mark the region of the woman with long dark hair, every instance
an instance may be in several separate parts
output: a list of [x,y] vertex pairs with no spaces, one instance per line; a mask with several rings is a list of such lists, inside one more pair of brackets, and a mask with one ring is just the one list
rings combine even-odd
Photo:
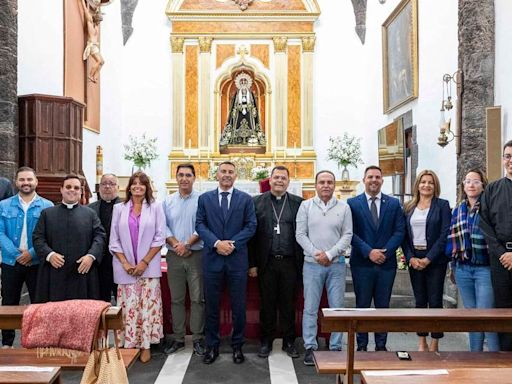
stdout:
[[163,336],[163,321],[160,282],[161,273],[159,252],[165,241],[165,217],[162,205],[154,200],[152,187],[148,176],[142,172],[136,172],[130,177],[126,191],[126,202],[114,205],[109,248],[114,256],[113,262],[114,280],[118,285],[117,300],[118,305],[122,307],[123,315],[124,329],[121,334],[125,348],[141,348],[140,360],[145,363],[151,359],[150,344],[158,344]]
[[[417,177],[413,189],[413,198],[405,204],[406,224],[406,235],[404,241],[403,250],[409,265],[409,271],[417,308],[443,308],[443,292],[448,260],[445,254],[446,237],[449,229],[451,213],[448,201],[440,198],[440,184],[437,176],[432,170],[423,170]],[[429,347],[426,337],[429,333],[419,333],[419,351],[438,351],[439,339],[443,337],[443,333],[431,333],[432,341]]]
[[[446,253],[452,258],[451,271],[462,298],[464,308],[494,308],[494,294],[491,279],[490,264],[487,244],[483,233],[480,227],[480,197],[488,183],[485,174],[479,169],[471,169],[466,175],[461,184],[461,199],[453,211],[446,247]],[[470,351],[483,351],[484,337],[487,341],[488,351],[499,351],[499,342],[497,333],[487,332],[469,332]]]

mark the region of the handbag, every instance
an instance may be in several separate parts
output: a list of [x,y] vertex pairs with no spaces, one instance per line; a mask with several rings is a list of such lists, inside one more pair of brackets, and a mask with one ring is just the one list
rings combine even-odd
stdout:
[[119,339],[116,331],[114,329],[114,347],[108,347],[108,329],[106,328],[105,311],[102,314],[101,322],[104,333],[100,341],[98,340],[99,326],[94,339],[95,346],[88,359],[80,384],[129,384],[125,366],[119,348]]

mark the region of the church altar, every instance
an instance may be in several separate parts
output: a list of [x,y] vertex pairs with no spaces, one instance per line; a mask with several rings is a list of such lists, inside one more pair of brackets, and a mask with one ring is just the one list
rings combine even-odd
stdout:
[[[259,182],[255,181],[245,180],[236,180],[234,186],[234,187],[247,193],[252,196],[258,195],[260,193]],[[203,192],[214,189],[218,187],[218,181],[203,181],[199,179],[194,184],[194,188],[199,191]],[[302,189],[303,185],[302,181],[291,180],[289,185],[288,192],[302,197]]]

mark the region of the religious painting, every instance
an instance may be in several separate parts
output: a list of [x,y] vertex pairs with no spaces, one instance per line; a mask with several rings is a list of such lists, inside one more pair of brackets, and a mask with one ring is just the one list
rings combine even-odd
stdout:
[[403,0],[395,9],[387,19],[382,26],[383,58],[383,73],[384,113],[388,113],[418,97],[418,34],[417,11],[417,0]]

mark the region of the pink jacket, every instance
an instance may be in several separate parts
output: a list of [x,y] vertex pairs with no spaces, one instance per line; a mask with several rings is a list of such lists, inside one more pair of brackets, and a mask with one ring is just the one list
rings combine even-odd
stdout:
[[[113,256],[113,262],[114,282],[117,284],[132,284],[136,282],[136,277],[128,275],[115,255],[116,252],[124,254],[128,262],[135,265],[128,223],[128,219],[130,210],[130,203],[121,203],[115,205],[113,210],[110,239],[109,244],[109,249]],[[151,247],[162,247],[165,243],[165,216],[161,202],[155,202],[150,204],[143,202],[140,220],[139,234],[137,252],[139,256],[139,260],[145,256]],[[160,254],[157,253],[142,276],[142,277],[161,277]]]

